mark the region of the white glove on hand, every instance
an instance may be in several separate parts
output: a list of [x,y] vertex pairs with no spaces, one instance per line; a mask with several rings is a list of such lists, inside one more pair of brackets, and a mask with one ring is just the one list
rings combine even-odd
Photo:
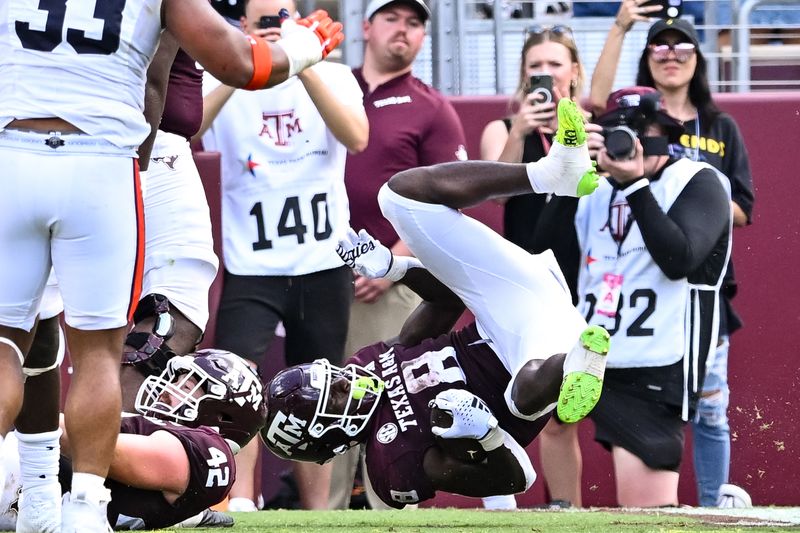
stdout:
[[363,228],[357,235],[352,228],[348,228],[346,235],[339,242],[337,252],[343,262],[352,268],[356,273],[369,279],[386,278],[395,282],[400,280],[405,274],[409,267],[422,267],[421,263],[415,258],[402,256],[394,257],[390,250],[371,236]]
[[498,422],[487,405],[479,398],[470,392],[462,389],[448,389],[437,394],[435,398],[429,403],[429,407],[436,407],[450,413],[453,418],[452,426],[448,428],[432,426],[431,430],[434,435],[447,439],[464,438],[482,440],[498,427]]
[[319,39],[314,31],[304,26],[297,24],[294,19],[289,18],[284,21],[281,26],[281,39],[276,42],[285,52],[289,60],[289,77],[293,76],[305,69],[321,61],[323,57],[322,49]]
[[344,40],[341,23],[332,21],[325,10],[316,10],[307,17],[296,20],[288,17],[288,11],[281,25],[281,38],[277,43],[285,52],[289,60],[289,78],[323,59]]

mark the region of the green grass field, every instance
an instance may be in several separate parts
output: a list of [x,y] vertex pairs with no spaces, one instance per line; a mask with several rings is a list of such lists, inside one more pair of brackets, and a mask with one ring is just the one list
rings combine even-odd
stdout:
[[[778,524],[778,513],[765,508],[761,513],[744,515],[740,513],[699,514],[699,510],[666,512],[641,512],[602,510],[580,511],[542,511],[522,510],[514,512],[493,512],[459,509],[425,509],[402,511],[265,511],[254,513],[233,513],[236,523],[232,529],[196,529],[192,531],[216,532],[321,533],[408,533],[441,531],[445,533],[492,532],[514,533],[559,532],[569,533],[596,532],[607,533],[697,531],[714,531],[777,532],[800,531],[800,526]],[[766,521],[775,521],[774,525],[760,525]],[[177,529],[169,531],[187,531]]]

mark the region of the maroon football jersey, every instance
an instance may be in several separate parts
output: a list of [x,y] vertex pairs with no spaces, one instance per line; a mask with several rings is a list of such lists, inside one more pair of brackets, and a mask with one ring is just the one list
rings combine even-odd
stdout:
[[183,49],[179,49],[170,71],[163,113],[159,129],[166,132],[182,136],[189,140],[199,129],[202,121],[203,111],[202,86],[202,71],[197,68],[195,60],[188,55]]
[[348,361],[369,368],[385,381],[385,392],[368,429],[370,434],[366,442],[366,464],[370,480],[377,495],[388,505],[398,508],[434,497],[435,491],[423,468],[423,459],[426,452],[435,442],[430,429],[430,411],[428,404],[440,391],[451,388],[466,389],[485,401],[503,429],[515,438],[520,445],[527,446],[541,430],[549,417],[545,416],[533,422],[518,418],[509,411],[504,399],[504,393],[511,376],[485,340],[481,339],[473,323],[462,330],[425,341],[414,347],[392,346],[380,343],[362,349]]
[[133,416],[122,419],[121,433],[148,435],[160,430],[167,431],[179,439],[189,457],[190,477],[187,489],[172,505],[165,500],[161,491],[139,489],[109,479],[106,483],[113,495],[108,507],[109,523],[115,524],[118,514],[141,518],[148,529],[166,528],[195,515],[221,501],[228,495],[236,474],[234,456],[229,446],[217,432],[207,427],[189,428],[167,422],[161,422],[139,416]]

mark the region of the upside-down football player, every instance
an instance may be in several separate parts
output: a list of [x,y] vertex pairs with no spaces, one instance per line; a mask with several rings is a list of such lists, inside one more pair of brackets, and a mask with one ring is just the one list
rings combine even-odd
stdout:
[[[267,447],[280,457],[301,461],[325,462],[355,445],[365,443],[367,469],[374,488],[384,502],[398,508],[432,498],[437,490],[477,497],[517,493],[529,489],[536,475],[524,449],[541,430],[555,406],[562,420],[574,423],[587,415],[599,398],[610,336],[603,328],[588,326],[573,306],[562,274],[550,252],[532,256],[458,210],[495,197],[535,192],[579,196],[591,193],[598,184],[586,147],[583,120],[574,103],[563,99],[558,106],[559,130],[549,156],[528,165],[477,161],[450,163],[400,172],[379,193],[380,208],[418,259],[396,257],[366,233],[352,233],[340,243],[339,256],[361,275],[401,280],[423,297],[423,304],[410,316],[397,338],[361,349],[340,369],[323,360],[282,370],[267,386],[268,421],[261,433]],[[448,333],[466,305],[476,320],[460,331]]]

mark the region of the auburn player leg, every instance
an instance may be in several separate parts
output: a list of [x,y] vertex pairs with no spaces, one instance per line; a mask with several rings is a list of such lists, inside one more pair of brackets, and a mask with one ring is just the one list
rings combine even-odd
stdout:
[[66,336],[74,371],[67,395],[64,413],[66,430],[70,438],[74,472],[70,500],[63,505],[62,531],[106,531],[105,509],[110,496],[104,485],[119,430],[121,406],[119,371],[123,342],[131,312],[140,295],[143,264],[144,229],[138,171],[134,159],[107,143],[82,134],[74,145],[68,137],[62,155],[52,159],[68,173],[52,171],[59,184],[61,197],[76,199],[59,206],[60,222],[52,231],[51,253],[65,307]]
[[[0,441],[8,434],[23,406],[24,391],[23,354],[29,353],[39,303],[51,267],[50,252],[50,228],[52,223],[53,189],[47,181],[47,172],[53,172],[56,178],[58,174],[33,150],[22,150],[27,146],[35,147],[37,139],[41,147],[51,151],[39,135],[8,130],[0,133],[0,166],[3,170],[3,192],[0,196],[0,264]],[[59,526],[60,496],[52,502],[56,516],[55,531]],[[48,398],[43,397],[38,400],[45,404]]]
[[[183,137],[158,130],[147,171],[142,173],[146,228],[145,265],[142,298],[137,307],[133,327],[126,340],[123,374],[123,407],[130,411],[138,388],[144,376],[163,371],[166,360],[175,354],[182,355],[192,352],[200,341],[208,320],[208,292],[217,273],[218,259],[214,253],[209,209],[200,177],[193,160],[189,144]],[[129,373],[131,364],[139,371]]]
[[40,307],[40,318],[36,326],[34,339],[23,368],[25,376],[25,392],[22,410],[17,418],[15,435],[18,443],[20,480],[22,491],[18,504],[16,531],[25,532],[61,531],[61,487],[58,480],[58,470],[60,451],[59,409],[60,405],[60,366],[65,350],[63,334],[59,325],[58,315],[61,311],[57,287],[48,285],[42,303],[57,300],[54,313],[51,305]]

